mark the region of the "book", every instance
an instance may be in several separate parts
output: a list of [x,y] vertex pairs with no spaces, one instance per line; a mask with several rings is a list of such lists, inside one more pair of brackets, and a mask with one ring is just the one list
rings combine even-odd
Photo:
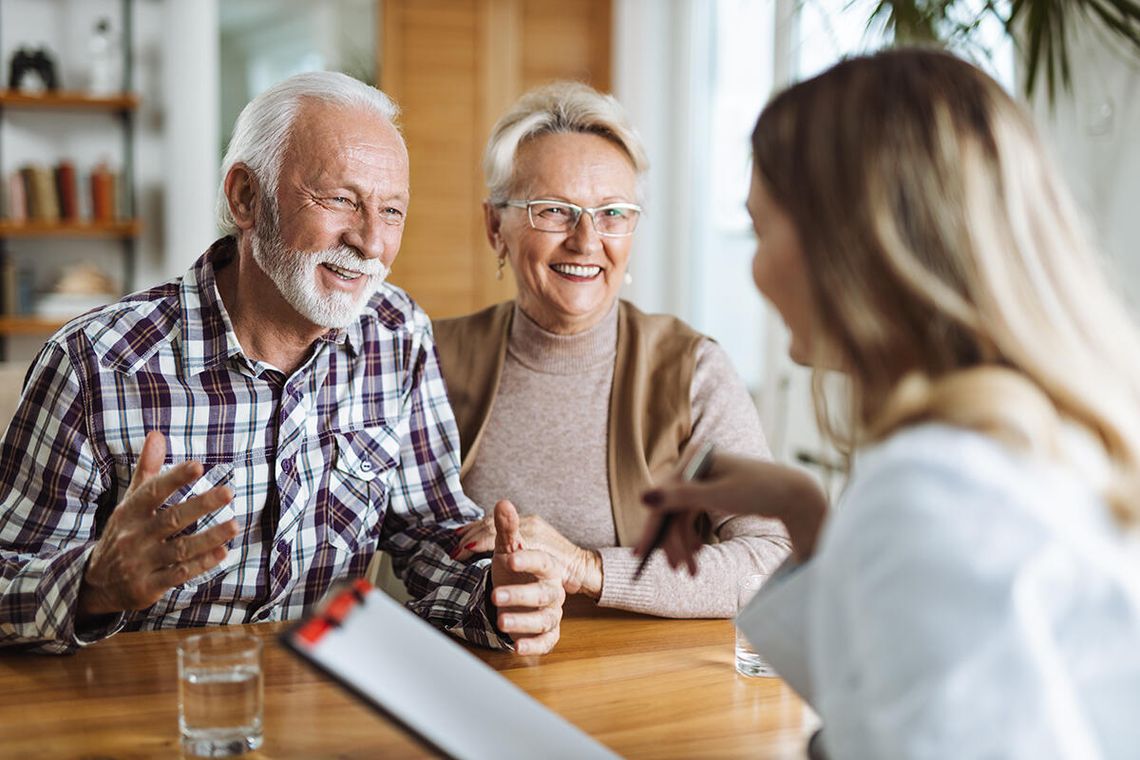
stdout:
[[59,216],[61,221],[74,222],[79,220],[78,209],[78,195],[76,181],[76,173],[74,165],[70,161],[62,160],[55,168],[55,176],[57,195],[59,202]]
[[54,172],[47,167],[37,164],[31,164],[21,168],[21,173],[25,178],[25,188],[28,194],[29,204],[29,218],[35,221],[49,224],[58,222],[60,217],[59,212],[59,205]]
[[25,165],[18,169],[26,205],[26,216],[29,221],[35,221],[40,219],[39,199],[35,189],[34,167],[30,165]]
[[26,197],[23,179],[18,170],[9,175],[6,182],[8,189],[7,199],[6,218],[13,223],[24,223],[27,219],[27,210]]
[[105,163],[100,163],[93,168],[90,175],[90,180],[92,204],[92,212],[91,221],[109,223],[115,221],[114,184],[114,178],[112,173]]

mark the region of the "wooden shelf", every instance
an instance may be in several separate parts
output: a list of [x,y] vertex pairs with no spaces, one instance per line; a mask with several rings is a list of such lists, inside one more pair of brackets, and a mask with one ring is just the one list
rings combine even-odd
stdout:
[[127,93],[109,96],[92,96],[82,92],[58,91],[40,94],[31,94],[8,90],[0,90],[0,107],[8,107],[29,109],[83,110],[100,111],[122,111],[135,109],[139,103],[139,97],[133,93]]
[[0,335],[10,336],[21,335],[45,335],[53,333],[70,320],[65,319],[30,316],[0,316]]
[[7,221],[0,221],[0,238],[133,238],[139,236],[141,229],[141,223],[138,219],[115,222],[65,222],[57,223],[29,222],[15,223]]

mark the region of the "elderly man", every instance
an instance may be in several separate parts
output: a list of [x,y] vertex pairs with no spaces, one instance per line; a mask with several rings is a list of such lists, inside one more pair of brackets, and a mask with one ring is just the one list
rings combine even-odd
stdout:
[[495,508],[505,534],[491,559],[467,565],[454,561],[455,528],[481,515],[459,488],[458,437],[438,368],[428,319],[405,294],[383,281],[399,248],[409,203],[408,158],[393,120],[396,108],[384,94],[337,73],[294,76],[252,101],[240,115],[222,170],[218,220],[225,233],[183,277],[71,321],[47,342],[31,369],[19,409],[0,447],[0,643],[63,653],[121,631],[297,618],[313,606],[336,579],[362,575],[378,546],[389,553],[413,596],[410,608],[441,628],[474,643],[544,653],[557,642],[563,597],[560,570],[551,556],[520,546],[514,509],[504,502]]

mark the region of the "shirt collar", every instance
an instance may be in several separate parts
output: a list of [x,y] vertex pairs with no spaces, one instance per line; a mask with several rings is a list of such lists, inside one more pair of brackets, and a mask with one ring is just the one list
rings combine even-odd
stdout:
[[182,360],[187,374],[192,376],[219,365],[233,356],[242,354],[241,348],[217,288],[214,272],[233,260],[236,254],[236,240],[228,235],[216,241],[192,266],[182,280],[180,294],[182,313]]
[[[210,247],[192,266],[182,280],[181,289],[182,329],[182,358],[187,374],[192,376],[219,365],[235,356],[240,357],[252,368],[258,363],[244,354],[228,313],[217,289],[215,272],[230,263],[237,255],[236,239],[227,235],[214,242]],[[372,310],[368,309],[364,315],[346,328],[329,330],[317,340],[334,345],[345,345],[355,356],[359,354],[363,341],[363,321]]]

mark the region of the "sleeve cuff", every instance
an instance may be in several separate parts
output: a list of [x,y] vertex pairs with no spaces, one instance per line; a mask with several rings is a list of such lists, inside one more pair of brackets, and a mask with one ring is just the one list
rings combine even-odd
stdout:
[[509,636],[500,632],[495,624],[493,612],[494,606],[489,598],[492,590],[490,560],[481,560],[485,570],[478,584],[469,596],[468,604],[462,622],[451,632],[472,643],[490,648],[510,651],[514,651],[514,642]]
[[[643,609],[652,608],[657,600],[653,584],[641,583],[633,579],[641,558],[634,555],[630,549],[625,547],[606,547],[597,550],[601,558],[603,570],[603,583],[597,605],[605,607],[619,607],[627,609]],[[661,553],[651,557],[646,572],[651,571],[653,565],[663,561]]]

